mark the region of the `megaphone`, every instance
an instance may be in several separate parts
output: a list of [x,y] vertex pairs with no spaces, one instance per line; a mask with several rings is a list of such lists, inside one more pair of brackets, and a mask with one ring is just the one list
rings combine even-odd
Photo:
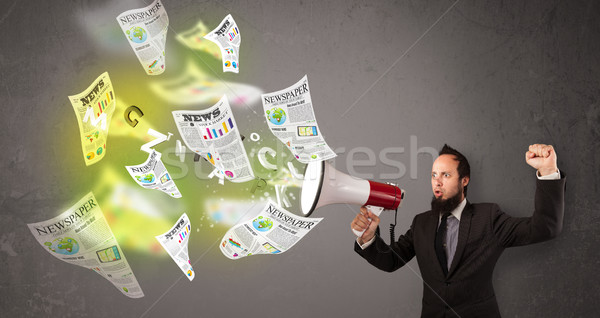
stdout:
[[326,205],[340,203],[381,207],[378,214],[384,209],[394,210],[398,208],[404,196],[404,191],[398,187],[390,184],[376,182],[353,177],[337,170],[328,163],[324,161],[311,162],[305,167],[304,179],[301,192],[301,209],[304,216],[309,216],[317,209]]

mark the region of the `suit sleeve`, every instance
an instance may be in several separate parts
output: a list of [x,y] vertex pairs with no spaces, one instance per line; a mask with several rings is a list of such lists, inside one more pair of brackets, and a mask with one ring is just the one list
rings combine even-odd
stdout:
[[379,227],[375,237],[375,241],[369,246],[363,250],[355,241],[354,245],[354,250],[371,264],[381,270],[388,272],[392,272],[407,264],[415,255],[413,240],[413,227],[415,223],[414,219],[411,227],[405,234],[400,236],[397,241],[390,245],[386,244],[379,234]]
[[531,217],[514,218],[506,214],[499,209],[498,205],[493,205],[491,214],[493,231],[496,238],[501,246],[508,247],[519,246],[541,242],[554,238],[561,232],[563,223],[564,213],[564,199],[566,180],[565,174],[561,172],[561,179],[555,180],[537,180],[535,196],[535,210]]

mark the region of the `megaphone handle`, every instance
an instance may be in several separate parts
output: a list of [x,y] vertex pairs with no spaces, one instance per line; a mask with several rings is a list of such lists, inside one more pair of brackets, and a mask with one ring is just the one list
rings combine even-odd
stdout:
[[[383,207],[376,206],[372,206],[368,205],[367,207],[366,205],[367,210],[378,216],[379,216],[384,209]],[[353,233],[358,237],[362,237],[363,233],[364,235],[365,230],[361,231],[358,231],[354,229],[352,229]],[[370,217],[369,220],[370,221],[371,221]]]

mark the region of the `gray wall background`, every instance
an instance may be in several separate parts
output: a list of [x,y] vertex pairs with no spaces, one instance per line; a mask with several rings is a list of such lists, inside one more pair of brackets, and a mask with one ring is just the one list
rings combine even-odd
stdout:
[[[334,148],[345,147],[336,160],[336,168],[346,172],[350,148],[369,147],[377,154],[386,147],[405,147],[405,151],[388,157],[403,162],[408,171],[397,181],[408,194],[399,215],[397,233],[404,233],[415,214],[427,210],[431,192],[428,176],[433,157],[410,149],[410,136],[416,136],[417,146],[440,148],[445,142],[461,150],[471,160],[472,174],[469,198],[472,202],[496,202],[513,216],[528,216],[533,209],[534,172],[523,160],[528,144],[545,142],[556,146],[559,166],[568,176],[564,231],[555,241],[507,250],[496,267],[494,282],[502,314],[507,317],[595,317],[600,316],[598,271],[600,146],[600,3],[596,1],[324,1],[164,1],[172,30],[186,30],[201,18],[210,28],[231,12],[243,33],[240,75],[220,74],[226,79],[255,85],[267,92],[283,89],[308,73],[316,114],[326,141]],[[45,140],[52,133],[56,143],[74,143],[78,146],[77,128],[67,96],[79,91],[104,70],[119,75],[112,81],[146,80],[125,38],[119,38],[113,51],[99,49],[92,38],[121,32],[114,18],[125,10],[145,6],[139,1],[2,1],[0,5],[0,73],[2,165],[0,200],[0,315],[4,317],[160,317],[176,315],[186,317],[284,316],[289,317],[416,317],[420,314],[422,287],[415,259],[407,267],[389,275],[372,267],[352,251],[353,236],[348,227],[358,208],[341,205],[326,206],[314,214],[326,220],[290,251],[278,256],[256,256],[237,261],[226,260],[215,244],[189,244],[192,258],[203,256],[195,266],[197,278],[190,284],[169,259],[124,250],[146,296],[141,299],[127,299],[97,274],[61,262],[42,250],[25,225],[54,217],[88,192],[70,185],[69,179],[90,177],[77,152],[69,154],[74,164],[64,168],[66,157]],[[377,158],[374,166],[355,168],[357,172],[377,175],[398,171]],[[247,111],[248,132],[264,123],[259,102],[251,106],[259,115]],[[136,66],[132,74],[118,73],[121,57]],[[98,24],[98,33],[92,36],[81,27],[81,20]],[[206,241],[220,239],[227,228],[216,229],[202,237]],[[410,178],[411,155],[416,157],[417,178]],[[177,45],[171,30],[167,42],[170,47]],[[177,60],[167,49],[167,63]],[[163,114],[147,114],[150,118],[168,115],[170,108]],[[381,224],[393,221],[388,213]],[[365,154],[355,154],[354,159],[366,159]]]

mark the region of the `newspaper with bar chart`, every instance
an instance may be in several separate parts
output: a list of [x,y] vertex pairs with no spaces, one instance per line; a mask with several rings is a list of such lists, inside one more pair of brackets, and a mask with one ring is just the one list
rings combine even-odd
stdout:
[[203,37],[217,44],[221,51],[222,58],[223,72],[230,72],[239,73],[239,53],[241,42],[241,35],[238,27],[232,16],[228,14],[215,29]]
[[87,88],[83,92],[68,97],[76,114],[80,133],[83,155],[86,166],[96,163],[102,159],[106,152],[106,143],[111,119],[115,109],[115,95],[108,72],[104,72]]
[[187,147],[192,151],[199,154],[209,162],[228,180],[234,182],[245,182],[255,178],[230,106],[226,94],[213,106],[204,110],[189,110],[173,111],[172,113],[179,132]]
[[183,214],[171,229],[165,233],[155,237],[191,282],[194,278],[195,274],[191,264],[188,252],[188,248],[189,236],[191,232],[191,226],[190,221],[186,213]]

